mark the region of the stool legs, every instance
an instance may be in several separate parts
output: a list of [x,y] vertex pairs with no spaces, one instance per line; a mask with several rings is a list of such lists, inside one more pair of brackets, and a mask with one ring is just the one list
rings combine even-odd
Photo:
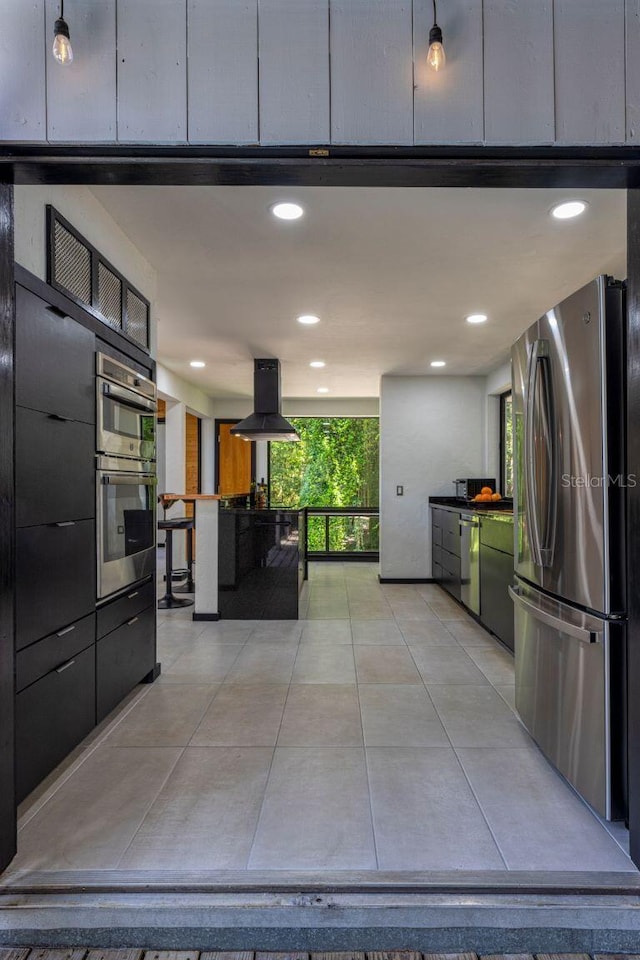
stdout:
[[184,584],[178,587],[173,588],[174,593],[194,593],[195,589],[195,585],[193,577],[193,539],[195,528],[188,528],[186,531],[186,558],[187,578]]
[[163,609],[192,605],[194,600],[186,598],[179,598],[173,595],[172,590],[172,578],[171,580],[173,552],[172,547],[173,530],[167,528],[166,532],[165,553],[166,568],[165,589],[165,594],[158,602],[158,608]]

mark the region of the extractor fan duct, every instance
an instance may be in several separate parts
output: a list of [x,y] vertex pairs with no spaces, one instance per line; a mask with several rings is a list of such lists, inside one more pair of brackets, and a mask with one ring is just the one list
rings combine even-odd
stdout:
[[299,441],[299,436],[292,425],[281,414],[280,362],[276,359],[254,359],[254,412],[231,428],[231,435],[250,440],[290,441]]

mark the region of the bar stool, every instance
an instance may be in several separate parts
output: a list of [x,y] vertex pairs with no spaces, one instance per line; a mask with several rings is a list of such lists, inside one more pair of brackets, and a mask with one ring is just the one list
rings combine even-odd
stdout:
[[[173,573],[173,579],[182,581],[186,577],[186,582],[177,587],[173,588],[175,593],[193,593],[195,589],[195,585],[193,577],[193,539],[195,531],[195,517],[186,519],[192,519],[194,523],[192,527],[186,529],[186,569],[175,571]],[[178,578],[176,572],[180,575]]]
[[192,532],[194,525],[194,519],[186,517],[179,518],[165,519],[158,521],[158,529],[164,530],[166,534],[165,555],[165,594],[158,602],[158,608],[164,609],[187,606],[194,603],[193,599],[176,597],[172,592],[172,560],[173,548],[172,539],[174,530],[186,530]]

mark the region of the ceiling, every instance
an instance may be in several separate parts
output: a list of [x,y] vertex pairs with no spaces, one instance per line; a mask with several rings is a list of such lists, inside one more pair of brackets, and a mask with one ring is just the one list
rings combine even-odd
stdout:
[[[542,313],[600,272],[626,277],[625,192],[448,188],[285,188],[256,186],[170,187],[94,187],[93,192],[157,272],[158,358],[162,363],[215,397],[246,397],[252,394],[253,357],[272,356],[281,358],[283,396],[317,397],[317,386],[329,387],[329,397],[378,396],[381,374],[484,375],[507,358],[511,341]],[[590,202],[586,213],[574,221],[555,221],[548,212],[558,200],[577,196]],[[298,201],[306,210],[304,217],[294,222],[277,221],[269,207],[281,199]],[[322,323],[306,328],[295,321],[302,312],[320,315]],[[489,314],[488,323],[471,327],[463,318],[474,311]],[[447,366],[437,371],[429,367],[431,359],[445,359]],[[196,371],[188,365],[191,359],[205,360],[206,368]],[[321,371],[308,368],[314,358],[327,362]]]

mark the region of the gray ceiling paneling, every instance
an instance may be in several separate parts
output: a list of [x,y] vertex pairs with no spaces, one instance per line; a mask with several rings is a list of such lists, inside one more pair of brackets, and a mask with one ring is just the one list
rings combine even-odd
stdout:
[[0,140],[39,141],[46,139],[45,60],[53,42],[53,21],[45,39],[45,23],[44,0],[2,0],[2,29],[0,33]]
[[553,17],[552,0],[510,0],[509,4],[501,0],[484,0],[484,81],[485,103],[485,141],[492,144],[551,143],[554,139],[554,94]]
[[[116,139],[116,0],[103,0],[98,4],[90,0],[65,0],[65,17],[69,25],[74,58],[73,63],[62,68],[51,56],[47,57],[47,115],[48,137],[49,141],[70,141],[109,142]],[[53,24],[59,13],[59,0],[46,0],[47,24]]]
[[257,55],[258,43],[257,0],[188,0],[188,135],[190,142],[229,143],[256,143],[258,139],[258,68]]
[[330,135],[329,114],[329,11],[328,0],[296,0],[295,5],[288,0],[259,0],[260,72],[260,139],[263,144],[316,143],[328,143]]

